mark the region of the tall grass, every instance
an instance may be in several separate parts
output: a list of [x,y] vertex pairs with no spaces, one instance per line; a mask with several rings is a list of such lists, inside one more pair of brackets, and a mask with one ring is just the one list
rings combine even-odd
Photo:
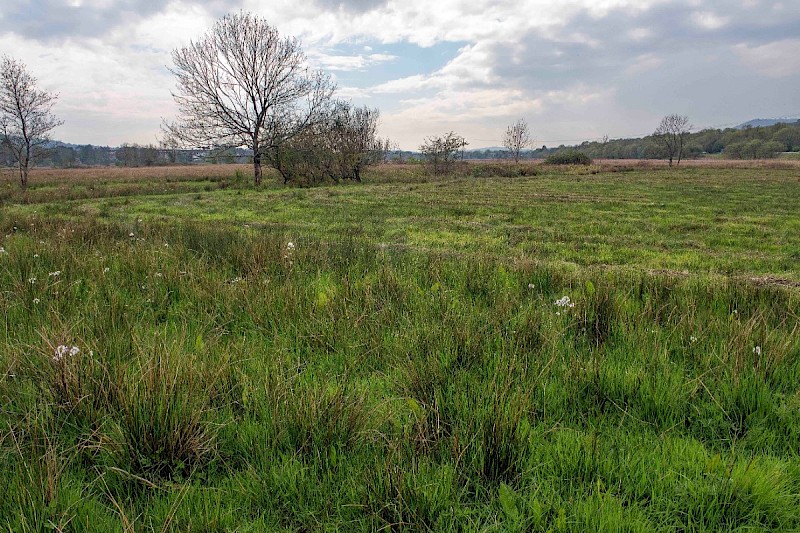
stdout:
[[[355,234],[328,241],[264,227],[119,221],[86,217],[46,220],[18,214],[1,218],[3,252],[0,259],[0,476],[0,524],[8,530],[292,530],[336,530],[683,531],[792,530],[800,528],[800,335],[800,295],[795,287],[716,275],[659,273],[635,268],[585,269],[483,253],[457,253],[381,246]],[[53,360],[60,345],[80,350]]]

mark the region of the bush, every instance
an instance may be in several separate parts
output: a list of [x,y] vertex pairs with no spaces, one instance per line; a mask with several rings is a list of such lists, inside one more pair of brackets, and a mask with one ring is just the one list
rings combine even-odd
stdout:
[[479,163],[473,165],[470,170],[470,175],[477,178],[500,177],[516,177],[533,176],[537,175],[537,170],[534,164],[494,163]]
[[546,164],[561,165],[589,165],[592,163],[592,159],[584,153],[576,150],[565,150],[548,156],[545,161]]

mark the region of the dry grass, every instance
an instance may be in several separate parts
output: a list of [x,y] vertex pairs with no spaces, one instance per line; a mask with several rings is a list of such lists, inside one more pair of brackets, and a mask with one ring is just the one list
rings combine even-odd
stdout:
[[[58,168],[33,168],[30,173],[31,186],[56,184],[87,185],[100,182],[190,181],[207,180],[215,180],[232,177],[238,172],[248,178],[252,178],[252,166],[247,164],[224,164],[220,165],[205,164],[173,166],[128,168],[124,167]],[[779,160],[733,160],[705,158],[681,161],[681,167],[723,168],[728,169],[778,169],[783,170],[800,169],[800,159],[796,160],[783,159]],[[596,159],[593,164],[602,171],[632,169],[655,169],[668,167],[667,161],[658,160],[613,159]],[[382,176],[386,173],[416,174],[419,170],[419,165],[390,163],[371,169],[375,177]],[[15,169],[0,169],[0,187],[18,184],[18,177]],[[471,164],[515,165],[512,161],[494,160],[467,160]],[[520,164],[542,166],[543,160],[523,160]],[[265,168],[268,177],[276,172],[271,169]]]
[[[72,184],[90,184],[98,182],[156,181],[171,180],[202,180],[212,178],[223,178],[233,176],[237,170],[248,177],[252,177],[252,165],[233,164],[215,165],[192,165],[130,168],[126,167],[102,167],[80,168],[35,168],[31,170],[29,178],[31,185],[36,185],[68,182]],[[19,181],[15,170],[3,169],[0,173],[0,186],[10,182],[16,185]]]

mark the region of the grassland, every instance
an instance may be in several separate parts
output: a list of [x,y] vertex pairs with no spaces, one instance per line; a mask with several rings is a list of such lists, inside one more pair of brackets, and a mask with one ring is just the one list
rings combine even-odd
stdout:
[[704,163],[679,169],[616,163],[577,168],[477,165],[452,178],[429,180],[416,166],[385,167],[373,171],[364,184],[310,189],[251,188],[245,168],[173,169],[135,175],[80,172],[34,176],[27,194],[0,183],[0,307],[0,477],[0,527],[15,531],[452,531],[711,531],[800,530],[800,167],[788,162],[748,167]]

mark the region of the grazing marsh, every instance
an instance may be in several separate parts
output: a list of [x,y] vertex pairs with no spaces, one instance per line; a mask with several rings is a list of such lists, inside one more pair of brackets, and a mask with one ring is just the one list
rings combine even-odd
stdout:
[[294,189],[250,186],[234,169],[129,177],[32,178],[29,192],[4,195],[0,224],[0,474],[0,527],[15,531],[459,531],[732,531],[747,528],[782,531],[800,527],[800,169],[697,166],[677,169],[605,165],[564,169],[519,165],[512,173],[492,165],[467,167],[461,175],[433,181],[411,166],[377,168],[359,185]]

